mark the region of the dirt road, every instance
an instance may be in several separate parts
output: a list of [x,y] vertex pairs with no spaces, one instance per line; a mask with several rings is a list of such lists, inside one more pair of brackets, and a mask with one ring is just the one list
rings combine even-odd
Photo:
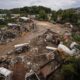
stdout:
[[25,80],[26,68],[25,69],[24,64],[20,63],[16,63],[14,66],[13,71],[13,79],[11,80]]
[[44,33],[46,29],[50,29],[56,32],[61,34],[64,33],[65,29],[61,27],[63,25],[57,24],[53,24],[49,22],[39,21],[35,21],[35,22],[38,27],[38,31],[36,32],[29,32],[24,35],[21,37],[16,38],[13,42],[10,42],[5,45],[0,45],[0,56],[5,54],[12,49],[13,49],[14,45],[22,43],[24,43],[28,42],[35,37],[36,37]]

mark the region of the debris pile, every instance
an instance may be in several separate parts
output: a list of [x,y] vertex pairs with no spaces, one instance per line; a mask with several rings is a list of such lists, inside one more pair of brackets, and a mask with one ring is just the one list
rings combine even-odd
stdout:
[[[5,56],[1,56],[0,59],[0,67],[3,67],[8,69],[12,71],[13,71],[13,80],[23,80],[21,79],[30,80],[46,80],[48,76],[62,65],[64,61],[64,56],[67,54],[71,56],[78,55],[80,53],[80,49],[78,47],[79,45],[75,42],[71,43],[70,47],[68,47],[65,45],[61,43],[61,36],[58,34],[54,32],[49,29],[47,29],[43,34],[38,36],[39,37],[34,38],[28,43],[23,43],[14,45],[12,50],[8,52]],[[2,31],[1,33],[3,36],[2,32],[3,33],[6,35],[6,39],[5,37],[1,37],[1,39],[3,39],[7,40],[8,38],[13,39],[17,36],[15,34],[14,38],[9,32],[8,34]],[[65,37],[65,39],[69,37],[70,35],[71,34],[66,34],[64,35],[68,37]],[[18,76],[19,75],[21,76]]]
[[0,80],[11,80],[12,78],[12,76],[13,72],[3,67],[0,67]]
[[4,43],[13,41],[16,36],[15,32],[8,31],[4,30],[5,31],[0,30],[0,44],[3,44]]
[[29,43],[22,43],[24,44],[20,44],[14,45],[14,49],[13,49],[7,53],[7,55],[18,54],[23,53],[30,50],[30,46]]
[[3,55],[5,56],[1,56],[0,59],[0,67],[10,68],[10,65],[12,57],[11,56]]
[[37,27],[35,23],[33,22],[29,22],[31,23],[22,23],[18,24],[8,23],[7,28],[1,28],[0,31],[0,44],[5,44],[9,42],[11,42],[15,40],[15,38],[22,36],[24,36],[24,34],[28,32],[30,32],[34,31],[32,32],[37,31]]
[[46,52],[46,48],[45,50],[46,46],[52,46],[57,47],[60,42],[60,38],[61,39],[59,35],[59,34],[56,33],[48,29],[48,30],[44,32],[46,33],[44,33],[31,41],[30,44],[32,46],[32,50],[33,54],[35,51],[39,53],[45,53]]

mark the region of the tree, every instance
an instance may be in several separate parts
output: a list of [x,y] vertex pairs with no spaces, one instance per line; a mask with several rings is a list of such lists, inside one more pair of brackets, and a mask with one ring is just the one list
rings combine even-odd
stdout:
[[47,20],[48,18],[48,17],[44,10],[40,10],[38,19],[43,20]]
[[62,66],[61,73],[64,77],[64,80],[77,80],[75,79],[80,80],[80,59],[78,57],[78,59],[74,57],[73,57],[71,58],[67,61],[67,64],[65,64]]
[[56,11],[52,11],[52,13],[51,20],[56,21],[57,19],[57,15]]

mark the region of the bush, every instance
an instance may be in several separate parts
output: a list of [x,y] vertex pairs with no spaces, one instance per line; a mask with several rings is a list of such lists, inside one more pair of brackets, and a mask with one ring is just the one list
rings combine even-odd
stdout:
[[72,36],[74,40],[80,42],[80,35],[78,34],[73,33]]
[[69,59],[67,62],[69,63],[63,65],[61,69],[61,74],[63,75],[64,79],[65,80],[80,80],[80,59],[77,59],[74,57],[70,58]]
[[48,17],[44,10],[41,10],[39,13],[38,19],[41,20],[48,20]]

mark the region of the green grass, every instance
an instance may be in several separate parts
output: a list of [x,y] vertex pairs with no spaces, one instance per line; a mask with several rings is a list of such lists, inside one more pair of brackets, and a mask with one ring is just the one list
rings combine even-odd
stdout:
[[72,34],[73,39],[76,41],[80,42],[80,35],[78,34]]
[[2,28],[6,26],[7,25],[0,25],[0,28]]

